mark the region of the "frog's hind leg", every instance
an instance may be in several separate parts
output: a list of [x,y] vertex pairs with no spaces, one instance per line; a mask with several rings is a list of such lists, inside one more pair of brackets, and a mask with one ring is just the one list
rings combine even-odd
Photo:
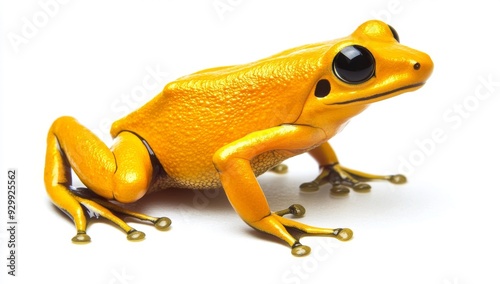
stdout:
[[[73,242],[82,243],[89,242],[90,238],[86,233],[87,221],[85,210],[82,205],[117,224],[128,234],[128,238],[137,240],[144,237],[143,233],[137,231],[129,226],[122,220],[114,215],[112,211],[120,212],[151,221],[151,217],[137,213],[124,210],[118,210],[119,206],[98,198],[86,197],[71,189],[71,169],[73,169],[83,183],[96,194],[104,199],[113,199],[126,203],[136,201],[145,194],[152,180],[153,168],[148,150],[137,136],[128,132],[123,132],[119,134],[113,147],[110,149],[91,132],[71,117],[61,117],[55,121],[49,131],[47,142],[46,162],[44,176],[46,190],[53,203],[72,217],[78,234],[73,238]],[[159,224],[166,225],[165,219],[160,219]]]

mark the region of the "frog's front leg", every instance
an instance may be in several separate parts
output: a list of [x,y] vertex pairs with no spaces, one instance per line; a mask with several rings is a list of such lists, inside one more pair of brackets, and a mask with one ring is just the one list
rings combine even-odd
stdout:
[[[44,177],[46,190],[53,203],[73,218],[78,233],[72,240],[77,243],[85,243],[90,241],[90,237],[86,234],[87,220],[85,209],[89,209],[113,222],[122,228],[127,234],[129,240],[136,240],[144,238],[144,233],[137,231],[115,215],[114,212],[122,213],[136,218],[153,222],[158,229],[164,229],[170,225],[170,220],[166,218],[156,218],[127,210],[106,200],[112,199],[124,202],[131,202],[137,200],[145,194],[152,179],[153,169],[148,151],[140,139],[135,135],[129,132],[123,132],[119,134],[113,147],[110,149],[92,133],[71,117],[61,117],[54,122],[48,133],[46,159]],[[81,180],[92,192],[87,189],[72,189],[71,168],[75,171]]]
[[302,191],[309,192],[317,191],[321,185],[328,183],[332,184],[331,193],[336,195],[340,195],[349,193],[349,188],[359,192],[365,192],[369,191],[371,186],[363,182],[378,180],[385,180],[395,184],[401,184],[406,182],[406,177],[400,174],[392,175],[378,175],[370,174],[347,168],[339,164],[338,160],[334,151],[330,145],[326,142],[308,153],[317,161],[320,166],[321,171],[317,178],[310,182],[303,183],[300,187]]
[[342,240],[349,240],[352,236],[352,230],[343,228],[333,229],[313,227],[282,217],[282,212],[271,212],[265,196],[256,178],[251,165],[252,159],[262,154],[274,151],[286,151],[292,156],[296,153],[303,152],[312,147],[311,143],[325,140],[324,132],[316,128],[306,126],[284,125],[252,133],[219,149],[215,154],[213,160],[215,166],[219,173],[221,182],[229,200],[235,210],[245,222],[255,229],[271,234],[283,240],[292,247],[292,253],[297,256],[307,255],[310,251],[309,247],[303,245],[288,232],[287,228],[296,228],[307,234],[332,236]]

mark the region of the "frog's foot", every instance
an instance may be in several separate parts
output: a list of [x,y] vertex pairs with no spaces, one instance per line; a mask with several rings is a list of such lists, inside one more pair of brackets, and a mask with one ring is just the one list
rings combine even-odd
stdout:
[[[301,244],[299,240],[292,236],[288,231],[289,227],[298,230],[306,235],[325,236],[334,237],[341,241],[347,241],[351,239],[353,235],[352,230],[347,228],[337,228],[335,229],[314,227],[292,220],[280,216],[280,214],[287,214],[289,213],[300,216],[306,211],[302,206],[292,205],[287,209],[275,212],[256,222],[249,224],[256,229],[276,236],[285,241],[289,244],[292,250],[291,253],[295,256],[305,256],[309,254],[311,250],[311,248],[305,245]],[[295,212],[298,208],[300,213]]]
[[388,181],[394,184],[402,184],[406,182],[406,177],[400,174],[394,175],[374,175],[354,170],[344,167],[337,163],[336,164],[323,167],[320,173],[316,179],[310,182],[303,183],[299,188],[304,192],[313,192],[318,190],[321,185],[328,183],[332,184],[331,193],[334,195],[344,195],[349,193],[349,189],[359,192],[370,192],[371,186],[364,182],[368,181],[383,180]]
[[[164,231],[168,229],[171,224],[171,220],[166,217],[157,218],[125,209],[114,203],[108,201],[100,197],[95,195],[87,189],[80,189],[82,188],[72,191],[75,199],[88,210],[85,218],[101,216],[109,220],[117,225],[127,233],[127,239],[131,241],[139,241],[145,238],[145,234],[131,227],[122,219],[116,216],[115,213],[120,213],[124,215],[136,218],[140,220],[151,222],[158,230]],[[90,238],[84,230],[78,230],[76,236],[72,238],[72,242],[81,244],[90,242]]]

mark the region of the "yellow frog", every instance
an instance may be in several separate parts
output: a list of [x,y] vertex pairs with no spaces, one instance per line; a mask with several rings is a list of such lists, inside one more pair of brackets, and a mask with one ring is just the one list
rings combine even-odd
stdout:
[[[77,243],[87,243],[91,239],[86,233],[87,221],[85,207],[116,223],[126,232],[130,240],[140,240],[146,235],[134,229],[113,213],[117,212],[152,222],[162,231],[172,223],[167,217],[157,218],[124,209],[111,200],[126,203],[134,202],[148,193],[167,188],[210,189],[222,187],[236,212],[251,227],[278,237],[290,245],[293,254],[298,256],[307,255],[311,250],[289,233],[287,228],[295,228],[307,234],[332,236],[345,241],[352,237],[352,230],[345,228],[332,229],[312,227],[284,217],[288,212],[300,216],[305,212],[299,204],[277,212],[271,211],[256,176],[274,168],[287,158],[307,152],[313,156],[321,168],[319,176],[313,181],[302,184],[301,189],[305,191],[315,191],[324,183],[331,183],[333,193],[346,193],[350,189],[365,191],[371,187],[362,181],[381,179],[396,183],[406,182],[404,176],[398,175],[381,176],[368,174],[342,167],[328,142],[351,118],[364,110],[369,104],[420,88],[432,73],[433,63],[428,55],[400,44],[396,31],[385,23],[373,20],[362,24],[350,36],[336,40],[300,46],[248,64],[212,68],[182,77],[166,85],[162,92],[139,109],[114,123],[111,130],[115,142],[110,149],[92,133],[71,117],[61,117],[54,122],[48,134],[44,179],[47,192],[54,203],[71,216],[76,226],[77,234],[72,240]],[[72,188],[71,169],[75,172],[88,189]]]

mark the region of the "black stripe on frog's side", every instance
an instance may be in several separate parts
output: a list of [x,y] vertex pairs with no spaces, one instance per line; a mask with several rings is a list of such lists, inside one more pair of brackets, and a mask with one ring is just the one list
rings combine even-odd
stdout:
[[163,168],[161,164],[155,154],[153,150],[146,140],[136,133],[131,131],[126,131],[133,134],[139,138],[146,148],[149,154],[151,163],[153,168],[152,178],[150,184],[154,184],[154,182],[158,176],[163,170]]
[[406,86],[389,91],[382,93],[377,94],[370,96],[351,100],[340,102],[329,104],[330,105],[342,105],[363,101],[370,100],[389,95],[393,93],[401,91],[407,89],[409,89],[417,87],[424,85],[423,81],[422,83],[418,83]]

